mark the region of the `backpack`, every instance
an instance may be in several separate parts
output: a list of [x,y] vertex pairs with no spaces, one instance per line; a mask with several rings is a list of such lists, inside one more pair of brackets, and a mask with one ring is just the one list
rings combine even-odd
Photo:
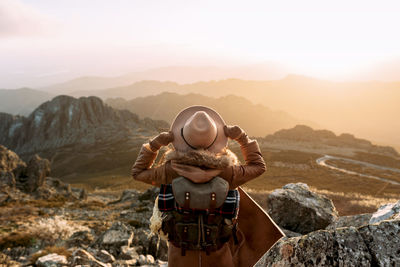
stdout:
[[173,180],[172,184],[165,184],[161,185],[158,200],[158,210],[163,213],[161,229],[166,234],[168,234],[168,240],[175,246],[180,248],[183,257],[186,250],[202,250],[209,254],[210,252],[218,250],[233,237],[236,244],[237,243],[236,232],[236,222],[240,198],[238,190],[229,190],[229,183],[220,177],[215,177],[207,183],[197,184],[184,177],[179,177]]

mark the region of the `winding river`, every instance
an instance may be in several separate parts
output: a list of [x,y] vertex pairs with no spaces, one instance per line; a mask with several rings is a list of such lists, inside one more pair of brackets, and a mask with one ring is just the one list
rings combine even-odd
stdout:
[[318,165],[330,168],[331,169],[342,172],[347,174],[356,175],[363,177],[379,180],[384,182],[393,184],[398,185],[400,185],[400,182],[372,175],[364,174],[344,169],[333,166],[326,163],[327,160],[339,160],[346,161],[351,163],[365,166],[377,169],[386,170],[392,171],[400,174],[400,169],[393,168],[387,167],[382,166],[369,163],[346,158],[339,157],[327,155],[317,159],[316,162]]

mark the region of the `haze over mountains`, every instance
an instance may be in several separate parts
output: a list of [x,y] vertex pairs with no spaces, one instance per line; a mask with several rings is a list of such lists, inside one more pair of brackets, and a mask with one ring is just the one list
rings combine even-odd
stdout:
[[65,82],[39,88],[42,90],[54,93],[70,93],[78,90],[81,91],[106,89],[119,86],[127,86],[133,83],[145,80],[170,81],[182,84],[193,83],[201,81],[220,80],[235,77],[239,79],[262,80],[282,79],[288,73],[284,66],[274,63],[269,62],[268,64],[258,64],[236,67],[215,67],[211,66],[199,67],[176,66],[156,68],[138,72],[132,72],[124,75],[112,77],[90,76],[79,77]]
[[396,119],[400,111],[400,106],[398,102],[400,98],[400,82],[334,82],[321,80],[300,76],[292,75],[280,80],[262,81],[249,81],[234,79],[186,84],[181,85],[173,82],[167,82],[147,81],[135,83],[129,86],[119,87],[103,90],[73,92],[73,96],[90,95],[96,95],[103,98],[122,97],[126,99],[131,99],[137,97],[156,94],[167,91],[184,94],[191,93],[196,93],[214,97],[233,95],[242,96],[256,104],[261,104],[275,110],[281,110],[299,118],[317,123],[323,128],[331,129],[337,132],[349,132],[385,144],[392,144],[400,147],[400,120]]
[[[49,101],[43,103],[27,117],[10,115],[6,113],[0,113],[0,144],[19,153],[23,159],[27,159],[36,153],[51,160],[55,175],[66,178],[79,179],[84,176],[93,177],[112,174],[127,175],[128,170],[139,150],[141,145],[154,135],[169,128],[169,124],[162,120],[155,120],[147,118],[142,119],[137,115],[128,110],[122,110],[111,107],[97,97],[82,97],[78,99],[68,96],[58,96]],[[249,130],[253,130],[255,125],[263,125],[259,130],[277,133],[259,139],[261,147],[266,143],[272,145],[277,142],[284,145],[297,140],[301,142],[308,141],[313,146],[324,144],[328,144],[332,146],[361,149],[370,153],[376,153],[398,158],[398,153],[391,148],[372,145],[369,141],[358,139],[346,134],[336,137],[334,133],[325,130],[315,131],[307,126],[284,126],[297,122],[284,112],[272,112],[268,108],[258,105],[254,105],[244,98],[235,96],[229,96],[216,99],[194,94],[184,95],[178,95],[171,93],[164,93],[159,95],[135,99],[131,101],[120,99],[109,100],[110,105],[120,108],[128,108],[142,112],[142,116],[148,115],[152,111],[151,107],[159,107],[151,116],[158,119],[165,118],[172,118],[175,114],[175,110],[180,110],[182,105],[192,104],[196,99],[202,103],[219,107],[223,116],[227,114],[226,121],[236,123]],[[279,125],[292,129],[276,131],[271,125]],[[241,109],[236,107],[247,107]]]
[[231,95],[215,98],[193,93],[183,95],[165,92],[154,96],[140,97],[128,101],[122,98],[112,99],[107,99],[106,103],[115,108],[120,109],[126,109],[138,115],[142,118],[147,117],[154,119],[172,122],[175,117],[180,111],[186,107],[194,105],[204,105],[215,109],[221,114],[227,124],[233,125],[237,124],[244,128],[249,135],[254,136],[264,136],[268,134],[284,128],[291,128],[298,124],[305,124],[313,126],[318,126],[314,123],[296,118],[282,111],[274,111],[260,104],[256,105],[250,101],[243,97]]
[[[321,80],[300,76],[291,75],[281,80],[255,81],[233,79],[183,84],[172,82],[150,81],[140,81],[127,86],[110,87],[109,89],[93,90],[88,90],[86,85],[79,86],[79,82],[71,84],[64,88],[59,89],[55,94],[64,93],[77,97],[94,95],[104,99],[121,97],[129,100],[134,98],[155,95],[165,92],[173,92],[181,94],[195,93],[211,97],[221,97],[229,95],[242,96],[256,104],[260,104],[273,110],[283,111],[303,121],[311,121],[317,124],[322,128],[332,130],[338,133],[346,132],[384,144],[393,145],[400,148],[400,120],[396,119],[400,111],[400,106],[397,102],[400,98],[400,82],[334,82]],[[95,80],[98,86],[111,86],[114,81],[104,83],[104,79],[90,78],[90,84]],[[9,112],[15,114],[13,108],[11,107]],[[179,75],[177,68],[173,73]],[[3,103],[9,100],[1,98]]]
[[27,116],[36,108],[41,104],[55,96],[50,93],[33,89],[27,88],[22,88],[20,89],[0,89],[0,112],[3,112],[18,115],[16,114]]

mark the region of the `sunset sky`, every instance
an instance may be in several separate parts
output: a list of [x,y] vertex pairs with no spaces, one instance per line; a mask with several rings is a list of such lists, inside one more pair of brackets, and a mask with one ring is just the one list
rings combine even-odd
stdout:
[[111,76],[163,66],[212,66],[227,67],[257,64],[280,64],[290,72],[328,79],[345,79],[376,66],[399,66],[400,58],[400,1],[265,1],[221,1],[155,0],[139,1],[129,0],[97,1],[65,0],[0,0],[0,88],[14,88],[24,86],[41,86],[84,75],[106,75]]

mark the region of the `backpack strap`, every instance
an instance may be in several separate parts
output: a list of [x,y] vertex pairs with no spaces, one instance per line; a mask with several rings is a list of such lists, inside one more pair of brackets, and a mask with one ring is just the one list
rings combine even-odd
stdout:
[[183,207],[186,209],[189,209],[190,207],[190,192],[185,192],[185,198]]

